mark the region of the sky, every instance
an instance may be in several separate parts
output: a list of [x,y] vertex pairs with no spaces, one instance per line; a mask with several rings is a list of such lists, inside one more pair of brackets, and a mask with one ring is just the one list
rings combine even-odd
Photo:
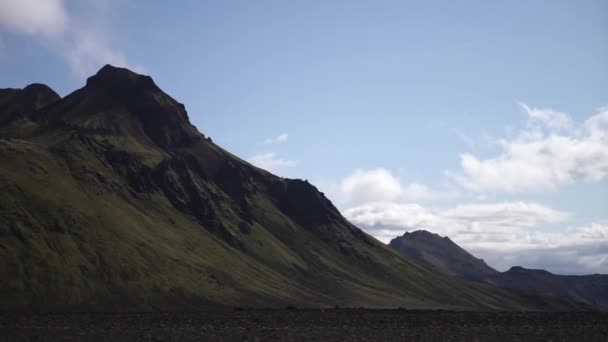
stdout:
[[600,0],[562,1],[335,1],[236,1],[0,0],[0,87],[23,87],[32,82],[46,83],[63,96],[84,85],[86,78],[108,63],[151,75],[161,88],[186,106],[192,123],[221,146],[256,165],[284,177],[307,179],[325,193],[350,221],[385,243],[407,231],[424,229],[447,236],[500,271],[516,265],[566,274],[608,273],[608,13],[608,2]]

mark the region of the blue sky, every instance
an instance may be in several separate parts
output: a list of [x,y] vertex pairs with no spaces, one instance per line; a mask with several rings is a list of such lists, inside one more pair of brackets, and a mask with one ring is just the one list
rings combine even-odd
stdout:
[[330,197],[346,217],[384,242],[406,230],[425,229],[448,235],[501,270],[515,264],[566,273],[608,272],[608,109],[608,3],[601,1],[306,1],[184,1],[177,3],[142,1],[45,1],[1,0],[0,5],[0,87],[22,87],[33,82],[45,82],[63,96],[83,85],[86,77],[107,63],[125,66],[152,76],[160,87],[186,105],[192,122],[215,142],[243,158],[283,176],[309,179]]

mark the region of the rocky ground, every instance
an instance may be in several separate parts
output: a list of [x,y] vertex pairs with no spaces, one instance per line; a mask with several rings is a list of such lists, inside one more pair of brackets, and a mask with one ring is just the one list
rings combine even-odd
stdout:
[[274,340],[305,341],[494,341],[608,341],[608,313],[586,312],[546,313],[422,311],[346,309],[315,310],[284,309],[280,310],[238,310],[186,313],[87,313],[26,315],[22,314],[0,314],[0,341],[229,341],[270,341]]

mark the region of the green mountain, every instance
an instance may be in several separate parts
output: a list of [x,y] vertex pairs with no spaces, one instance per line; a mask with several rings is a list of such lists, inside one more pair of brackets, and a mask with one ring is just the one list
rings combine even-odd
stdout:
[[504,288],[516,289],[563,296],[579,302],[585,303],[602,310],[608,310],[608,275],[597,274],[580,276],[566,275],[556,275],[545,270],[531,269],[516,266],[505,272],[499,272],[490,267],[481,259],[476,258],[447,238],[423,230],[405,234],[392,240],[388,246],[405,255],[413,258],[441,272],[466,279],[492,284]]
[[476,258],[447,237],[442,237],[436,234],[423,230],[418,230],[411,233],[407,232],[402,236],[396,238],[390,241],[389,246],[399,252],[422,262],[441,272],[471,280],[476,280],[499,273],[499,272],[487,265],[484,260]]
[[0,310],[188,310],[219,306],[349,306],[427,308],[560,309],[581,308],[578,304],[549,297],[536,297],[483,284],[468,283],[431,270],[383,245],[345,220],[328,199],[307,181],[280,178],[253,166],[220,148],[190,124],[185,107],[158,88],[150,77],[108,65],[87,80],[86,86],[62,98],[42,84],[0,91],[0,298]]

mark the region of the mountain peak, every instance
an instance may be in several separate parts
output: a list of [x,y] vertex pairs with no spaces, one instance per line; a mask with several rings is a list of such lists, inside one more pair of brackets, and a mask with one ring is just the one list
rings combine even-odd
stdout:
[[97,73],[97,74],[118,73],[127,73],[136,75],[138,74],[134,72],[129,69],[122,67],[117,67],[110,64],[105,64]]
[[520,266],[513,266],[505,273],[517,274],[515,273],[528,274],[533,274],[531,273],[538,274],[551,274],[551,273],[543,269],[531,269]]
[[414,258],[443,272],[448,274],[461,276],[467,279],[479,279],[491,274],[498,273],[482,260],[476,258],[447,237],[443,237],[437,234],[424,230],[418,230],[413,232],[406,232],[403,236],[393,239],[389,244],[390,247],[403,254]]
[[411,232],[404,232],[403,238],[418,240],[435,241],[440,244],[448,244],[452,245],[457,246],[449,237],[440,235],[426,230],[418,230]]
[[56,99],[59,99],[60,97],[54,90],[45,84],[39,83],[33,83],[28,85],[22,90],[26,93],[31,94],[39,94],[48,97]]
[[414,237],[433,238],[442,238],[439,234],[433,233],[426,230],[415,230],[417,231],[410,232],[406,232],[405,231],[404,236],[409,235],[410,237]]
[[48,86],[40,83],[33,83],[22,89],[0,89],[0,124],[7,123],[19,118],[27,117],[36,111],[60,99],[60,96]]
[[142,75],[128,69],[127,68],[117,67],[108,64],[103,67],[94,75],[88,78],[86,82],[87,86],[100,86],[106,88],[111,88],[118,91],[125,91],[131,88],[141,88],[154,90],[158,88],[151,77],[146,75]]
[[[10,89],[0,90],[0,125],[5,125],[22,116],[30,117],[41,129],[35,133],[67,130],[85,135],[127,137],[137,140],[141,143],[153,145],[165,150],[170,148],[190,146],[205,137],[190,122],[185,106],[161,90],[149,76],[139,74],[128,69],[106,65],[94,75],[88,78],[85,86],[62,98],[51,89],[43,84],[32,84],[23,89]],[[30,134],[31,130],[13,131],[4,134],[8,136],[20,136]]]
[[[164,148],[188,145],[203,137],[190,122],[185,106],[161,90],[154,82],[150,76],[142,75],[128,69],[105,64],[95,75],[88,78],[85,87],[76,93],[72,102],[75,107],[81,112],[99,116],[94,122],[102,122],[102,128],[113,133],[138,137],[146,136],[160,147]],[[112,118],[100,117],[108,113],[122,113],[117,120],[116,115]],[[76,123],[93,121],[78,119]],[[86,110],[80,107],[82,103],[86,103]],[[120,127],[113,123],[121,121]]]

